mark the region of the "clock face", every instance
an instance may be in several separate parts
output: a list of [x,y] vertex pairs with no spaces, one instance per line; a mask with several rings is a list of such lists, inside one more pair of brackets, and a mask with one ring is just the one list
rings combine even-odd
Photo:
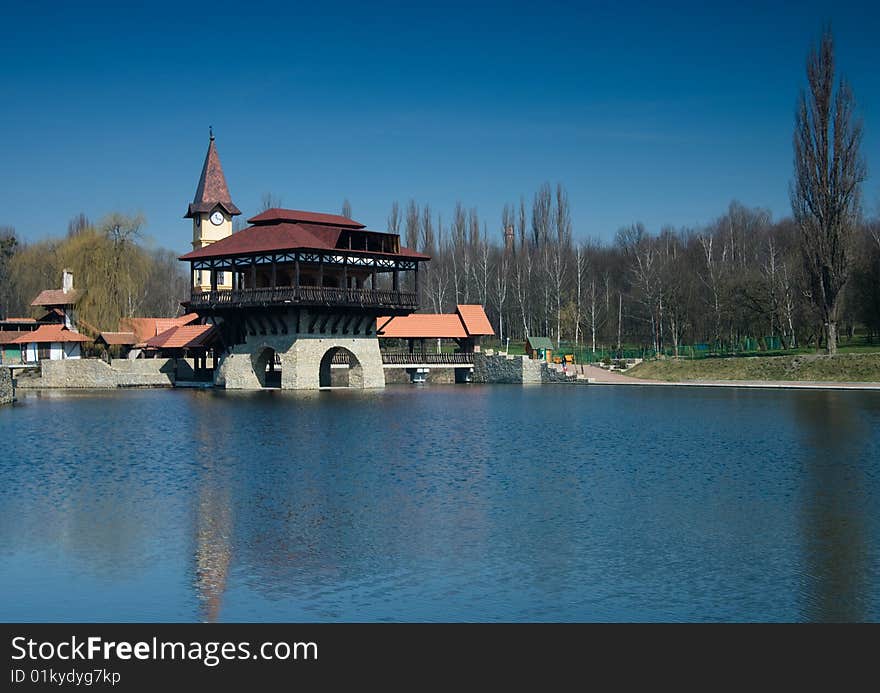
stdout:
[[219,211],[216,211],[210,215],[210,222],[216,226],[222,224],[224,220],[223,214]]

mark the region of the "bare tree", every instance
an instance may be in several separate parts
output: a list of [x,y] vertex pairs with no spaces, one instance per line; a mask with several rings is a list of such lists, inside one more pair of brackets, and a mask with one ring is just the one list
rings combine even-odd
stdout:
[[568,260],[571,250],[572,227],[567,193],[559,183],[556,189],[554,224],[556,235],[553,244],[551,258],[551,270],[556,306],[556,336],[558,349],[562,337],[561,333],[563,290],[565,285]]
[[405,240],[407,248],[415,249],[417,248],[420,235],[420,213],[419,208],[415,201],[411,199],[407,206],[405,218]]
[[838,327],[842,306],[843,291],[849,278],[853,241],[860,215],[860,187],[866,176],[866,167],[860,153],[863,126],[856,116],[853,93],[848,83],[842,78],[834,91],[835,68],[833,39],[830,29],[826,29],[818,45],[809,54],[806,65],[809,94],[801,92],[796,115],[794,137],[794,164],[795,174],[790,193],[793,214],[800,229],[801,246],[806,270],[825,326],[827,354],[837,353]]
[[87,216],[81,212],[69,221],[67,234],[69,238],[80,233],[91,227],[91,224]]
[[261,197],[261,201],[259,211],[261,213],[274,208],[280,208],[282,205],[282,199],[270,192],[264,192]]
[[395,200],[392,204],[391,210],[387,219],[387,229],[389,233],[399,234],[400,224],[400,211],[398,202]]

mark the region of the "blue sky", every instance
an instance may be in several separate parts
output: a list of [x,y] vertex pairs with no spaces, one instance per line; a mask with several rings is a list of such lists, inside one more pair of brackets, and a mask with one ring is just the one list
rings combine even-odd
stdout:
[[[569,191],[576,237],[611,238],[618,227],[640,220],[650,228],[704,224],[724,211],[731,198],[787,216],[793,113],[808,50],[826,21],[832,21],[838,48],[838,68],[852,83],[865,125],[864,151],[871,174],[880,164],[880,79],[877,74],[880,9],[861,3],[636,3],[375,3],[257,3],[150,3],[138,8],[125,3],[21,3],[5,9],[0,54],[0,225],[13,225],[27,241],[65,233],[68,219],[82,211],[95,220],[108,211],[143,212],[149,221],[145,232],[155,243],[185,252],[191,236],[190,222],[181,218],[193,196],[207,144],[207,127],[212,124],[233,199],[247,216],[255,213],[263,193],[272,192],[291,208],[337,212],[347,196],[356,220],[383,229],[392,200],[427,202],[447,219],[457,199],[476,208],[496,233],[503,203],[530,196],[543,181],[562,182]],[[872,175],[864,189],[866,211],[878,211],[880,176]]]

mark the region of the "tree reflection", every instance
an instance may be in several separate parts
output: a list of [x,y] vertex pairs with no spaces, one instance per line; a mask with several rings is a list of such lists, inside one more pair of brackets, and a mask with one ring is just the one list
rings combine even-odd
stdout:
[[866,617],[869,582],[867,578],[868,526],[864,488],[863,450],[870,432],[861,420],[853,399],[859,394],[831,391],[823,391],[796,396],[794,408],[805,442],[803,528],[805,560],[803,618],[808,621],[831,622],[863,621]]

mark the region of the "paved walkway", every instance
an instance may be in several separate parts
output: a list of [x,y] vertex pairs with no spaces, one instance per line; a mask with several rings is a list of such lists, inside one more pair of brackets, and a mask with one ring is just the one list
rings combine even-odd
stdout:
[[750,381],[728,380],[702,381],[662,381],[637,378],[620,373],[589,365],[577,365],[578,376],[588,378],[591,384],[616,385],[655,385],[701,387],[727,387],[773,389],[793,389],[824,390],[831,389],[880,391],[880,383],[872,382],[835,382],[813,381]]

